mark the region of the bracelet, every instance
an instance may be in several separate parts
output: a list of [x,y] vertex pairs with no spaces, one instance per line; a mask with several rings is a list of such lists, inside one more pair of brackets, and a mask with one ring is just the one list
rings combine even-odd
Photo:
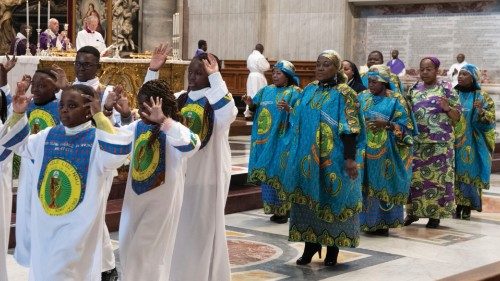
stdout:
[[109,111],[113,111],[113,107],[110,109],[105,106],[107,105],[105,105],[103,106],[104,110]]
[[442,110],[446,113],[448,113],[454,108],[450,107],[448,111],[446,111]]

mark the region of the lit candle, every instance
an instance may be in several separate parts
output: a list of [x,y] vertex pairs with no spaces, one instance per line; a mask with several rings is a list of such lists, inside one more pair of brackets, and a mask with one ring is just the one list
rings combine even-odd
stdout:
[[29,29],[29,0],[26,0],[26,23]]
[[51,10],[50,3],[52,1],[48,0],[47,11],[47,24],[50,18],[50,8]]
[[40,10],[41,5],[39,0],[38,3],[38,22],[37,20],[38,25],[38,29],[40,29],[40,12],[41,8]]

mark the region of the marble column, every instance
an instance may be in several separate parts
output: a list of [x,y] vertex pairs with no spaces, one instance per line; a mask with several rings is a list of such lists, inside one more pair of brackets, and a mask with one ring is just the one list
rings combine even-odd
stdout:
[[167,0],[156,0],[152,1],[142,1],[142,24],[141,22],[142,30],[142,51],[153,51],[158,44],[172,41],[173,23],[172,18],[177,9],[177,1]]

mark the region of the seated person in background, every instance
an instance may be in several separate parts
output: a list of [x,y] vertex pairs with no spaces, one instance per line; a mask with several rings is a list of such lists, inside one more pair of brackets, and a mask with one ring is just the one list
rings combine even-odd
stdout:
[[[20,28],[20,32],[18,32],[15,38],[16,39],[12,41],[10,50],[9,54],[16,55],[25,55],[26,53],[27,46],[28,42],[26,34],[26,29],[28,28],[26,24],[22,24]],[[29,44],[30,53],[33,55],[36,54],[36,46],[33,44]],[[30,26],[31,32],[33,32],[33,30]]]
[[84,24],[85,28],[78,32],[76,40],[76,49],[78,50],[85,46],[91,46],[96,48],[100,52],[101,56],[105,56],[107,52],[106,46],[103,37],[100,33],[96,31],[98,24],[98,20],[96,16],[92,15],[86,18]]
[[55,47],[60,50],[66,50],[72,48],[66,31],[62,31],[59,35],[59,22],[56,18],[51,18],[48,22],[48,27],[45,31],[40,34],[40,48],[44,50],[49,49]]

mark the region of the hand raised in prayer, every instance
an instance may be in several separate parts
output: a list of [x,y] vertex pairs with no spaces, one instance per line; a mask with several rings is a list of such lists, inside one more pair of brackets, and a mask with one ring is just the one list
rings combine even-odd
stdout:
[[[168,116],[165,116],[162,110],[162,99],[158,97],[154,98],[150,97],[150,106],[148,103],[144,102],[143,104],[146,110],[141,112],[141,116],[146,119],[153,123],[154,123],[161,125],[167,120]],[[145,112],[149,112],[149,114],[147,113]]]
[[116,101],[114,105],[115,110],[119,112],[123,118],[127,118],[131,116],[131,112],[127,96],[126,95],[123,90],[123,87],[120,85],[118,85],[114,87],[114,92],[117,93],[117,97]]
[[17,87],[15,96],[13,97],[12,106],[14,112],[18,114],[24,114],[32,98],[32,95],[28,95],[26,92],[28,88],[28,84],[22,81],[17,83]]
[[90,115],[87,115],[86,118],[90,120],[94,115],[102,111],[101,108],[101,104],[99,94],[95,91],[93,91],[93,96],[84,94],[81,94],[81,96],[89,100],[84,106],[89,108],[90,110]]
[[291,108],[287,102],[283,100],[282,99],[279,103],[278,101],[277,107],[278,105],[278,109],[283,110],[287,111],[285,112],[290,112],[291,110]]
[[151,59],[149,66],[149,69],[153,71],[157,71],[163,66],[167,59],[168,54],[170,54],[172,50],[172,48],[168,43],[166,44],[161,44],[157,47],[156,47]]
[[123,89],[120,85],[113,87],[113,91],[110,91],[108,94],[104,103],[104,108],[109,111],[112,111],[116,103],[119,98]]
[[5,55],[6,59],[6,62],[2,64],[5,69],[5,71],[9,72],[15,66],[17,62],[17,59],[15,55],[14,54],[12,58],[8,56],[10,55]]
[[356,179],[358,175],[358,171],[357,164],[353,159],[346,159],[345,162],[345,170],[348,175],[352,180]]
[[[54,83],[55,86],[59,89],[64,89],[70,86],[70,82],[69,84],[65,71],[62,68],[57,65],[53,64],[52,67],[51,73],[55,75],[56,76],[56,80]],[[48,80],[52,81],[51,79]]]
[[208,61],[207,59],[203,59],[203,63],[205,70],[207,73],[207,75],[210,75],[219,71],[219,69],[217,61],[214,56],[210,53],[208,53],[207,55],[208,57]]
[[241,98],[244,103],[249,106],[253,105],[253,102],[252,97],[249,96],[245,94],[245,95],[241,97],[243,98]]
[[6,86],[8,81],[7,76],[8,72],[14,67],[17,61],[17,59],[15,56],[15,54],[11,59],[7,54],[6,56],[6,62],[4,63],[0,63],[0,87]]

